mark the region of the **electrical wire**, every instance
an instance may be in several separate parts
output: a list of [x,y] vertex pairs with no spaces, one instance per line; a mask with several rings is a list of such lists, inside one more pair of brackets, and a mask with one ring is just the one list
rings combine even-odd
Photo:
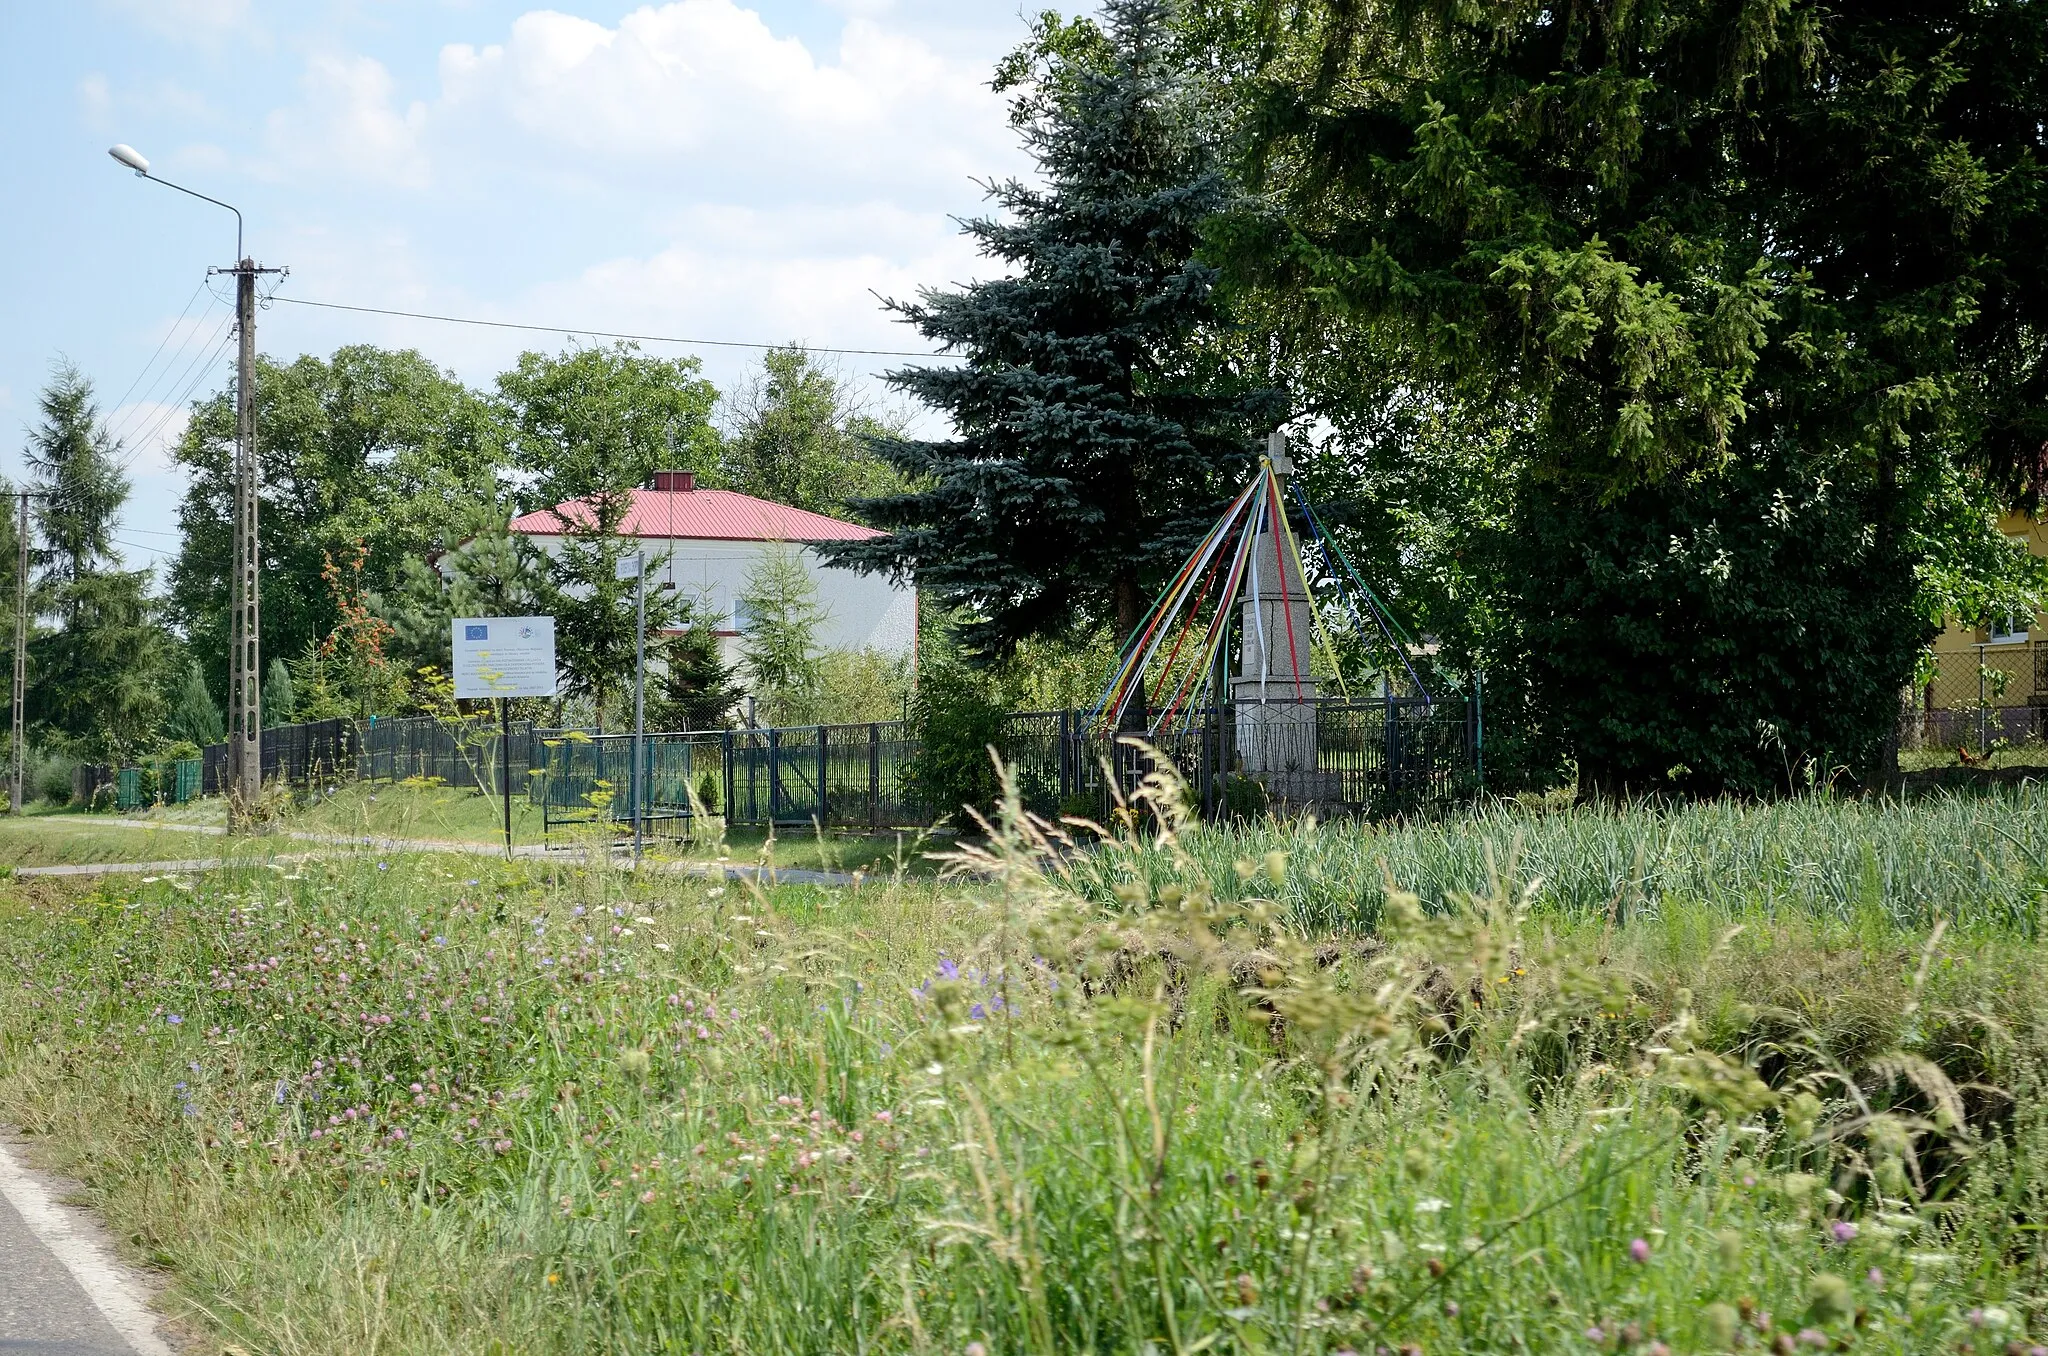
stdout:
[[153,442],[173,418],[190,413],[186,406],[197,390],[210,376],[212,367],[235,341],[235,336],[230,332],[215,344],[211,352],[186,371],[192,377],[175,399],[166,403],[156,422],[132,444],[123,465],[124,469],[132,464],[143,448]]
[[[137,395],[124,396],[121,407],[127,410],[118,426],[109,425],[108,435],[123,444],[131,444],[136,430],[156,416],[155,406],[160,405],[165,394],[178,388],[189,368],[189,358],[196,353],[204,353],[220,334],[219,324],[209,335],[204,329],[207,312],[201,311],[159,368]],[[124,459],[124,465],[133,460],[132,455]]]
[[201,292],[207,290],[207,279],[203,276],[187,300],[178,317],[167,330],[148,361],[120,397],[109,408],[118,411],[126,406],[129,398],[154,366],[157,358],[161,355],[173,334],[177,333]]
[[[138,415],[117,438],[125,446],[121,464],[124,470],[132,466],[142,449],[162,426],[168,412],[177,409],[175,402],[167,403],[175,392],[185,388],[194,371],[204,366],[212,354],[217,353],[223,336],[232,326],[233,316],[230,312],[192,349],[181,346],[175,359],[151,385],[138,407],[145,405],[155,407],[153,412]],[[171,369],[189,351],[192,357],[172,376]]]
[[[692,346],[724,347],[768,351],[791,346],[786,344],[651,335],[581,328],[487,320],[277,296],[276,301],[293,305],[482,327]],[[801,345],[795,345],[809,352],[834,355],[898,357],[937,360],[959,360],[960,355],[941,353]]]

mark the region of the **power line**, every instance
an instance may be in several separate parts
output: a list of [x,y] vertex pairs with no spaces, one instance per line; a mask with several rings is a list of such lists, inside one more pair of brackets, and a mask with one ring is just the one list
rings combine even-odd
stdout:
[[[224,332],[232,325],[232,312],[224,316],[212,332],[199,339],[197,345],[188,349],[182,345],[173,360],[151,384],[143,399],[133,407],[140,412],[131,416],[117,437],[124,444],[123,469],[132,466],[145,440],[161,427],[166,411],[164,399],[180,389],[197,369],[205,367],[210,348],[216,353]],[[190,352],[190,359],[174,376],[171,369]],[[137,437],[147,426],[149,433]],[[155,407],[143,411],[145,405]]]
[[208,279],[203,276],[183,307],[179,316],[167,330],[151,357],[127,389],[110,408],[117,410],[125,406],[129,397],[149,372],[173,335],[177,333],[191,309],[192,303],[197,300],[201,292],[207,290]]
[[[131,443],[123,464],[124,470],[130,467],[143,448],[165,429],[173,418],[187,412],[185,407],[189,399],[211,374],[211,369],[235,338],[232,334],[220,339],[221,329],[216,329],[215,336],[218,340],[210,352],[181,374],[181,379],[187,376],[191,378],[175,399],[166,403],[154,423]],[[221,328],[228,328],[225,320]]]
[[154,406],[166,391],[175,389],[184,376],[180,368],[195,351],[202,353],[219,333],[219,326],[210,336],[202,330],[208,310],[202,309],[165,357],[162,366],[143,384],[139,395],[125,395],[117,408],[125,411],[118,420],[109,420],[108,432],[117,441],[125,443],[131,439],[134,431],[155,416]]
[[[294,305],[484,327],[693,346],[710,346],[770,351],[793,346],[783,344],[650,335],[579,328],[486,320],[317,301],[301,298],[276,296],[275,301]],[[853,356],[879,356],[944,360],[958,360],[958,354],[832,347],[799,344],[794,346],[809,352]]]

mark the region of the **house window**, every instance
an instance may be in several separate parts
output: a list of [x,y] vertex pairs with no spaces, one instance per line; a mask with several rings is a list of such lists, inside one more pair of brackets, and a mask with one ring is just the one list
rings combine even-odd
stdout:
[[732,606],[732,626],[735,631],[744,632],[749,629],[752,619],[751,610],[745,601],[739,599],[735,599]]
[[2031,619],[2027,614],[2015,610],[1991,617],[1987,626],[1987,634],[1989,643],[2023,643],[2029,639],[2029,627]]

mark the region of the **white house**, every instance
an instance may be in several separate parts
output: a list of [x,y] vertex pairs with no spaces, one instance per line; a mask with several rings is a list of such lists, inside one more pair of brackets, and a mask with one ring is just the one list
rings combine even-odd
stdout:
[[[818,542],[862,539],[882,535],[873,529],[731,491],[697,488],[691,471],[656,472],[653,489],[635,489],[619,531],[644,543],[650,588],[671,583],[680,594],[702,600],[718,619],[728,661],[734,658],[743,617],[739,596],[750,571],[764,556],[777,552],[794,553],[814,584],[826,617],[816,637],[823,646],[836,649],[870,648],[902,657],[913,653],[917,631],[916,592],[882,577],[827,567],[813,548]],[[585,501],[576,500],[515,518],[510,527],[552,556],[562,550],[563,522],[593,522],[594,510]]]

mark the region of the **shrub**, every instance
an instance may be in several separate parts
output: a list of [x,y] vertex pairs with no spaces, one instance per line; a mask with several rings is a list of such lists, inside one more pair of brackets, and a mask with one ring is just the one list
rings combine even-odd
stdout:
[[73,800],[76,769],[78,765],[75,760],[59,756],[46,756],[38,758],[27,780],[47,803],[55,805],[67,805]]
[[911,707],[911,728],[916,747],[905,774],[917,800],[931,816],[958,816],[965,806],[985,813],[996,801],[1000,786],[988,750],[1002,741],[1005,710],[988,695],[989,684],[979,675],[957,663],[943,662],[930,665],[921,676]]

